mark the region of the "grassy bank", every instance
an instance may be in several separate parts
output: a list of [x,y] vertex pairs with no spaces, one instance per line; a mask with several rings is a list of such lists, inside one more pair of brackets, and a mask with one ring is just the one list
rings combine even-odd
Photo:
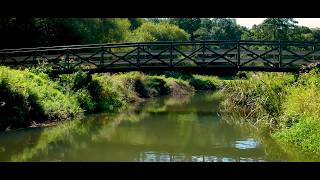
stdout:
[[225,97],[223,104],[223,110],[225,114],[241,123],[248,123],[257,128],[270,132],[272,136],[282,144],[291,145],[304,151],[320,154],[320,125],[319,121],[320,113],[320,98],[317,94],[320,89],[320,74],[319,70],[313,70],[307,73],[303,73],[298,76],[293,74],[285,73],[249,73],[247,80],[236,80],[231,83],[225,84],[222,91]]
[[76,119],[80,119],[86,114],[107,111],[117,111],[124,107],[130,103],[140,101],[146,98],[150,98],[165,95],[180,96],[193,93],[198,90],[204,90],[215,89],[220,79],[215,77],[205,76],[189,75],[178,73],[169,73],[149,75],[137,72],[110,74],[98,74],[90,75],[83,72],[78,72],[68,75],[61,75],[55,78],[50,78],[44,73],[34,70],[16,70],[5,67],[0,67],[0,113],[1,117],[0,122],[0,130],[20,128],[31,126],[41,126],[50,123],[60,121]]

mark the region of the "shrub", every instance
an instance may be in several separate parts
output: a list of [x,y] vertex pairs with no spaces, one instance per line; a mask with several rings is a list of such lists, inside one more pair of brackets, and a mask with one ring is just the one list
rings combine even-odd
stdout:
[[316,153],[316,154],[320,155],[320,129],[319,116],[310,116],[306,115],[308,116],[300,117],[300,118],[297,123],[296,123],[288,128],[285,128],[280,131],[277,131],[274,135],[274,137],[283,142],[287,144],[293,145],[303,150],[303,151]]
[[137,41],[141,42],[146,41],[185,41],[189,39],[189,34],[175,25],[167,23],[157,23],[145,22],[147,23],[143,23],[140,27],[133,31],[132,37],[132,41]]
[[[31,123],[31,119],[40,122],[48,120],[66,120],[79,117],[82,115],[82,111],[75,97],[67,93],[66,94],[59,91],[59,85],[50,79],[44,74],[35,74],[27,70],[20,71],[11,69],[6,67],[0,67],[1,102],[2,102],[1,113],[2,114],[1,123],[3,127],[9,127],[7,126],[17,127],[29,125]],[[10,116],[14,117],[15,120],[10,119]]]

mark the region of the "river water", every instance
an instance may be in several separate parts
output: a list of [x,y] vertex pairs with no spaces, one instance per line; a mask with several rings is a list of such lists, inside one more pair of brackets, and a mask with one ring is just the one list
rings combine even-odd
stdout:
[[173,161],[219,162],[286,161],[313,161],[298,152],[286,150],[279,146],[276,142],[266,135],[262,135],[249,128],[233,124],[221,119],[219,113],[220,96],[215,92],[203,92],[192,96],[178,97],[162,97],[148,100],[138,105],[133,105],[118,113],[103,113],[90,116],[81,121],[77,120],[62,123],[58,126],[43,128],[31,128],[22,130],[0,133],[0,161],[139,161],[143,162],[162,161],[166,162]]

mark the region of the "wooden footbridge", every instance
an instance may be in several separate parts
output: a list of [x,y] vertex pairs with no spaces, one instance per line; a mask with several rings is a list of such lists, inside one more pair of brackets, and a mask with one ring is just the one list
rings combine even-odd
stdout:
[[53,73],[61,74],[66,73],[71,73],[80,69],[89,73],[110,72],[143,71],[183,71],[210,74],[219,71],[262,71],[285,72],[298,72],[304,66],[320,62],[320,42],[275,41],[189,41],[187,42],[144,42],[134,43],[77,45],[13,49],[6,49],[0,50],[0,65],[10,66],[14,68],[36,66],[46,66],[51,68]]

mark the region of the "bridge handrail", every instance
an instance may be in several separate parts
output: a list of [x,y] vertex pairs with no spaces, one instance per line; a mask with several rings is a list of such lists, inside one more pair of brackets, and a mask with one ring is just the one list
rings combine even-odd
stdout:
[[207,41],[166,41],[144,42],[138,42],[116,43],[111,43],[95,44],[73,45],[56,46],[42,47],[28,48],[8,49],[4,49],[0,50],[0,54],[9,53],[16,53],[39,52],[48,51],[71,50],[88,49],[101,48],[110,48],[133,47],[142,46],[159,45],[193,45],[200,44],[198,45],[205,44],[230,44],[251,45],[280,45],[278,44],[290,46],[291,45],[300,45],[309,46],[311,45],[316,46],[320,46],[320,42],[312,41],[270,41],[248,40],[242,40],[238,41],[230,40],[209,40]]

